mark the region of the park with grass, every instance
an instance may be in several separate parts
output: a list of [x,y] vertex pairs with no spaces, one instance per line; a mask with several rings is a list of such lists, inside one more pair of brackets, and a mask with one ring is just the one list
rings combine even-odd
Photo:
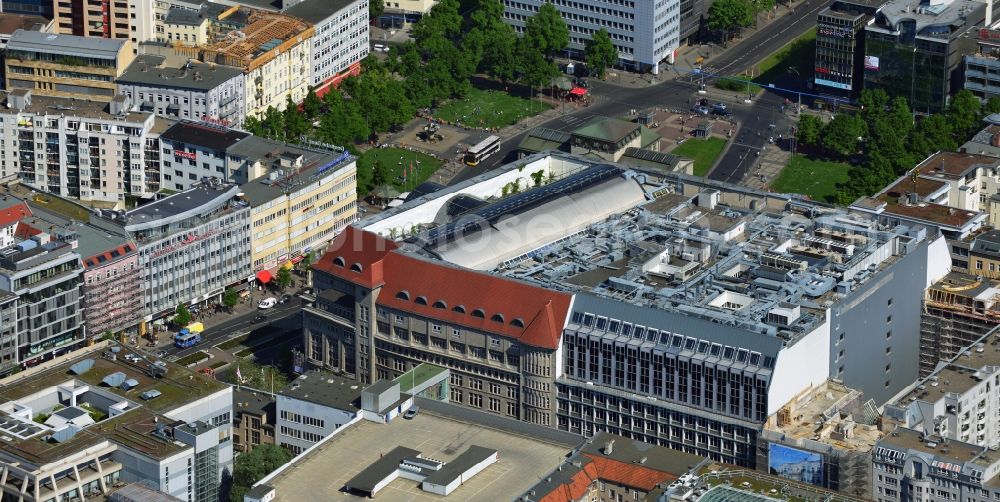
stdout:
[[357,162],[357,182],[360,193],[371,193],[378,185],[375,174],[376,163],[383,166],[385,179],[384,184],[391,185],[397,192],[402,193],[410,191],[428,179],[441,166],[442,161],[434,157],[420,152],[394,147],[374,148],[361,153]]
[[851,167],[848,163],[816,159],[800,154],[793,156],[789,164],[774,181],[770,186],[774,191],[782,193],[797,193],[809,196],[813,200],[830,203],[835,203],[838,186],[849,181]]
[[705,176],[712,168],[726,146],[727,141],[723,138],[712,137],[705,139],[688,139],[674,149],[671,153],[678,156],[694,160],[693,174],[699,176]]
[[493,129],[515,124],[523,119],[550,109],[551,105],[546,102],[526,99],[511,95],[505,92],[472,88],[464,97],[452,100],[439,107],[432,115],[436,118],[449,123],[472,127]]

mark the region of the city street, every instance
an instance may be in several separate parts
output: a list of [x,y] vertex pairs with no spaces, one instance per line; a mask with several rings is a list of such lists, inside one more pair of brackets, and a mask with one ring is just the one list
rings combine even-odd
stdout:
[[[690,74],[678,76],[669,74],[674,69],[668,68],[657,78],[672,78],[661,83],[640,88],[626,88],[609,81],[591,80],[592,105],[549,120],[538,125],[549,129],[568,130],[583,124],[592,116],[621,116],[631,109],[643,109],[654,107],[688,110],[696,96],[699,79]],[[767,145],[770,135],[785,134],[794,123],[794,117],[779,112],[778,108],[786,98],[796,100],[793,91],[781,96],[773,91],[764,91],[750,104],[743,104],[736,92],[731,92],[733,118],[741,125],[735,140],[708,177],[715,180],[739,183],[750,170],[757,158],[755,152]],[[775,20],[736,43],[722,53],[712,57],[705,63],[714,73],[732,75],[739,73],[765,56],[779,49],[814,25],[818,11],[823,8],[823,3],[812,0],[800,4],[794,11]],[[516,155],[515,149],[527,132],[527,128],[522,132],[509,138],[502,144],[500,152],[474,167],[465,166],[452,180],[453,184],[514,160]]]
[[[266,310],[251,310],[244,313],[234,314],[231,318],[210,326],[201,334],[203,339],[201,343],[193,347],[182,349],[175,347],[172,343],[168,346],[154,350],[165,350],[169,356],[182,357],[230,339],[247,333],[254,329],[261,328],[285,318],[299,315],[302,303],[300,298],[294,296],[289,301]],[[255,324],[251,322],[257,315],[268,315],[267,321]]]

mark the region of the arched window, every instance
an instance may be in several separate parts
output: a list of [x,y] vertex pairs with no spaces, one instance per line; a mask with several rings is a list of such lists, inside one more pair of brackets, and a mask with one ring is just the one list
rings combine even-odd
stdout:
[[338,256],[333,260],[334,265],[341,267],[345,267],[345,262],[343,258],[344,257]]
[[418,296],[414,301],[418,304],[423,305],[427,305],[427,301],[426,297],[422,296]]
[[482,308],[478,308],[473,311],[471,315],[474,317],[485,318],[485,312]]
[[442,300],[438,300],[434,302],[433,307],[436,308],[441,309],[445,309],[447,308],[447,304]]
[[452,308],[452,311],[463,314],[467,313],[466,312],[466,308],[462,305],[456,305],[456,306]]
[[362,270],[362,265],[356,262],[351,265],[350,269],[355,272],[359,272],[359,274]]
[[520,318],[515,318],[510,323],[512,326],[521,328],[525,327],[523,320]]
[[410,295],[407,290],[400,290],[395,296],[396,298],[406,300],[408,301],[410,299]]
[[496,313],[498,314],[494,314],[491,318],[492,321],[499,323],[504,323],[504,316],[500,313]]

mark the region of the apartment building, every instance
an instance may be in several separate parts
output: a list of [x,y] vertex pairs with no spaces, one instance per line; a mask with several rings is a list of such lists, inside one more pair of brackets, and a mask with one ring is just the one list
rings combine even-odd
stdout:
[[212,299],[219,300],[226,287],[252,279],[250,263],[250,207],[236,197],[239,187],[209,178],[199,185],[125,213],[116,217],[137,243],[143,291],[145,321],[157,320],[173,313],[178,304],[196,304]]
[[983,25],[990,4],[973,0],[953,0],[926,4],[913,0],[893,0],[884,4],[865,27],[864,89],[883,89],[889,96],[906,98],[914,112],[929,114],[941,111],[947,104],[950,96],[962,88],[963,57],[976,51],[976,41],[966,35],[978,26]]
[[312,61],[311,40],[315,32],[314,27],[306,21],[288,15],[241,7],[227,15],[216,27],[208,44],[195,48],[176,48],[178,52],[203,61],[239,67],[244,69],[245,115],[258,117],[271,106],[282,111],[289,96],[295,102],[302,102],[312,81],[311,76]]
[[0,10],[5,13],[40,16],[51,20],[53,16],[53,2],[46,0],[5,0],[0,3]]
[[243,198],[251,206],[252,232],[252,265],[259,282],[267,282],[277,274],[277,268],[289,262],[296,263],[310,252],[323,250],[330,241],[356,219],[356,159],[345,151],[331,151],[299,147],[257,137],[247,137],[225,151],[230,163],[230,172],[237,173],[239,179],[250,178],[240,186]]
[[1000,230],[988,230],[973,237],[968,243],[968,268],[967,272],[972,275],[981,276],[988,279],[1000,279]]
[[204,177],[216,177],[225,182],[237,182],[235,175],[229,168],[226,151],[239,142],[253,136],[248,133],[209,123],[182,120],[174,124],[160,135],[161,157],[161,172],[162,186],[171,190],[185,190],[199,183]]
[[[702,2],[695,0],[666,0],[655,2],[636,2],[632,0],[586,0],[582,1],[556,0],[553,4],[559,12],[569,28],[570,42],[567,51],[575,57],[582,58],[586,43],[594,33],[603,28],[607,30],[619,55],[619,61],[632,70],[658,74],[663,61],[672,64],[681,40],[696,31],[697,21],[703,13]],[[526,20],[535,15],[543,2],[539,0],[504,0],[504,20],[522,34]],[[682,22],[687,30],[682,33]]]
[[245,453],[251,452],[255,447],[266,444],[275,445],[275,425],[277,421],[275,395],[267,392],[243,387],[238,387],[233,390],[233,432],[234,452]]
[[124,96],[131,105],[130,110],[136,112],[150,112],[162,117],[183,120],[198,120],[228,127],[242,126],[244,118],[244,101],[245,97],[243,71],[234,67],[199,62],[151,54],[138,56],[116,81],[118,93]]
[[815,63],[815,83],[822,91],[842,95],[849,95],[859,93],[863,84],[864,58],[864,29],[866,24],[884,4],[886,0],[837,0],[819,12],[817,17]]
[[[106,333],[137,333],[142,316],[142,298],[134,292],[142,289],[136,245],[121,226],[101,217],[92,216],[89,221],[75,221],[68,216],[48,209],[42,204],[30,203],[34,208],[31,215],[21,219],[19,233],[25,236],[48,232],[62,239],[70,238],[75,239],[75,250],[80,256],[83,270],[82,281],[82,305],[84,309],[84,319],[89,337],[98,337]],[[62,200],[59,204],[74,205],[69,201]]]
[[125,0],[112,0],[108,1],[92,0],[83,1],[64,0],[53,2],[53,19],[57,33],[85,37],[116,39],[129,39],[130,14],[129,2]]
[[360,70],[360,63],[369,53],[369,39],[368,0],[339,0],[335,2],[324,0],[303,0],[282,11],[287,15],[302,19],[314,26],[315,33],[310,40],[311,66],[311,87],[316,88],[319,94],[348,75],[357,74]]
[[0,249],[6,248],[15,244],[15,237],[19,221],[23,218],[31,214],[30,208],[20,199],[5,195],[0,198]]
[[285,388],[278,392],[276,398],[276,444],[285,447],[298,454],[314,445],[341,427],[351,422],[360,412],[360,403],[361,391],[354,381],[315,371],[300,376]]
[[123,73],[134,58],[130,41],[67,35],[56,35],[33,31],[17,30],[9,40],[5,59],[6,89],[30,89],[37,95],[73,98],[84,100],[111,101],[115,94],[115,79]]
[[15,90],[4,95],[6,107],[0,111],[4,126],[0,134],[0,171],[6,177],[16,177],[29,186],[62,196],[103,204],[107,207],[124,207],[126,195],[151,197],[159,187],[159,165],[152,170],[145,162],[147,143],[153,140],[156,117],[146,112],[123,113],[124,107],[121,101],[106,103],[40,96],[29,90]]
[[8,481],[0,486],[5,498],[29,500],[60,500],[101,498],[115,489],[118,483],[147,482],[165,494],[188,501],[211,502],[218,500],[220,483],[232,470],[232,388],[176,365],[146,358],[123,348],[117,354],[99,346],[67,362],[48,363],[36,371],[6,378],[0,396],[0,415],[4,417],[3,432],[9,439],[0,446],[0,473]]
[[54,32],[52,19],[34,15],[15,14],[4,11],[0,15],[0,49],[4,49],[14,32],[20,29],[50,33]]
[[18,296],[11,292],[0,289],[0,371],[7,373],[17,367],[18,357],[18,333],[19,319]]
[[1000,486],[996,476],[1000,468],[1000,459],[993,450],[984,447],[943,438],[930,434],[901,427],[897,427],[878,443],[872,455],[874,484],[870,497],[877,502],[904,502],[926,500],[958,500],[966,502],[990,502],[1000,498]]
[[19,364],[23,367],[31,366],[65,352],[82,347],[86,336],[82,300],[82,273],[79,254],[75,250],[75,236],[61,235],[58,241],[56,235],[40,232],[20,240],[13,246],[0,250],[0,289],[17,296],[16,359],[3,361],[6,365],[4,372],[13,368],[9,363]]

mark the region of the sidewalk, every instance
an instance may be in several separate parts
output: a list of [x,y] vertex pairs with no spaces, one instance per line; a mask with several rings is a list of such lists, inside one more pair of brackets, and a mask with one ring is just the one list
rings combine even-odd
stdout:
[[743,185],[749,188],[764,190],[768,190],[771,182],[779,176],[781,172],[789,163],[792,155],[790,151],[782,149],[776,144],[768,144],[759,160],[750,172],[749,171],[743,181]]

